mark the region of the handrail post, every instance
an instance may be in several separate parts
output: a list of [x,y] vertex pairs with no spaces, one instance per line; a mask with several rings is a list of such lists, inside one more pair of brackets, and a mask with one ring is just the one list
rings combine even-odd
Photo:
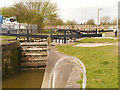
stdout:
[[66,35],[65,37],[66,33],[66,30],[64,30],[64,43],[66,43]]
[[[27,42],[29,42],[29,37],[27,36]],[[29,30],[27,30],[27,35],[30,35],[29,34]]]

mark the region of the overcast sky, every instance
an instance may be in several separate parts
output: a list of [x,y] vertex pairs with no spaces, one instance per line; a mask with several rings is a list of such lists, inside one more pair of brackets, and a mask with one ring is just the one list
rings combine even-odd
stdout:
[[[58,6],[58,8],[60,8],[59,14],[61,19],[63,19],[65,21],[70,20],[74,20],[78,22],[78,23],[82,23],[87,21],[88,19],[92,18],[97,22],[98,7],[99,8],[100,8],[104,9],[100,11],[100,17],[105,16],[110,16],[112,20],[113,19],[117,18],[118,10],[118,4],[119,0],[51,0],[52,2],[56,2]],[[13,1],[18,1],[16,0],[0,0],[0,7],[7,6],[9,6],[13,4],[15,2]]]

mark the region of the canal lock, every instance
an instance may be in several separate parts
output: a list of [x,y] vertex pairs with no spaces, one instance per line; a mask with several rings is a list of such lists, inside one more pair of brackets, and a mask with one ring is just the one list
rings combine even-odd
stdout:
[[[42,40],[38,40],[37,42],[15,42],[10,44],[12,48],[16,48],[16,46],[17,44],[17,50],[16,51],[18,52],[14,52],[13,49],[11,49],[9,45],[6,45],[7,48],[10,48],[2,51],[6,51],[10,52],[8,54],[9,59],[7,61],[6,56],[6,52],[3,54],[5,55],[3,59],[3,60],[5,64],[3,64],[3,73],[2,73],[4,77],[3,81],[2,82],[2,87],[5,88],[41,88],[42,83],[45,70],[46,66],[46,64],[48,56],[48,45],[47,40],[43,39]],[[9,54],[10,53],[13,52],[13,55],[9,57]],[[11,61],[13,58],[15,59],[16,63]],[[22,85],[22,83],[23,83],[26,82],[26,84]],[[15,66],[11,63],[14,63],[16,67],[13,67]],[[18,56],[15,57],[16,54],[18,54]],[[15,69],[14,70],[14,73],[13,70],[11,68]],[[8,71],[12,70],[11,71],[11,72]],[[12,45],[15,44],[16,44],[16,45]],[[12,64],[13,66],[10,65]],[[17,59],[15,58],[17,57]],[[34,76],[34,80],[33,78]],[[15,83],[16,81],[16,85]],[[18,44],[19,43],[19,46]]]

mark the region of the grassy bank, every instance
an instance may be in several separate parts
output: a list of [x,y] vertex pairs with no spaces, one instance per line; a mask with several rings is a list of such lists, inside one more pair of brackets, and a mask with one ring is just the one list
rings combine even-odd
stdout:
[[106,39],[94,38],[87,38],[80,40],[79,43],[117,43],[118,41],[119,40],[109,39],[108,38]]
[[0,38],[5,39],[15,39],[17,37],[15,36],[0,36]]
[[67,45],[65,46],[57,46],[57,47],[59,51],[71,56],[74,56],[78,58],[85,64],[87,72],[87,88],[117,88],[118,86],[118,47],[116,46],[106,46],[90,48],[91,47],[73,47],[73,45]]

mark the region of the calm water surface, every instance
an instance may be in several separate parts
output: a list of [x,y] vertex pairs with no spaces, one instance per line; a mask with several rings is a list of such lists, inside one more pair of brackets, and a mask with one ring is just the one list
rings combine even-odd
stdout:
[[37,71],[25,71],[19,72],[6,79],[2,81],[2,87],[5,88],[40,88],[42,84],[44,74],[45,70],[39,70]]

